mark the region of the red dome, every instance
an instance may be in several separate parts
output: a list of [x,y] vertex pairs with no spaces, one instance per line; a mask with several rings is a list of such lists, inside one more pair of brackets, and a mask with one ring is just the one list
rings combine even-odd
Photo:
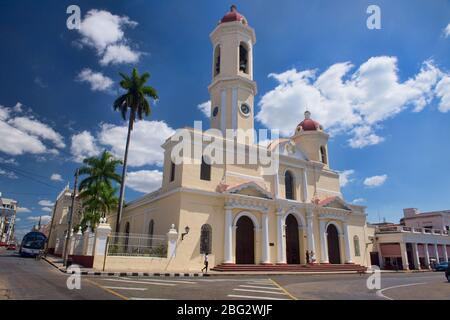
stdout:
[[237,7],[234,5],[232,5],[229,12],[221,19],[221,23],[232,22],[238,21],[241,22],[246,23],[245,17],[242,15],[237,11]]
[[305,119],[297,126],[300,127],[305,131],[312,131],[317,130],[320,128],[320,124],[317,122],[311,119]]

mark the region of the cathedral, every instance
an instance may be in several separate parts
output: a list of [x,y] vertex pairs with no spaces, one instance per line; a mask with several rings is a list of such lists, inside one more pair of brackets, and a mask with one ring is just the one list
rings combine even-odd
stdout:
[[[339,174],[331,168],[328,144],[329,135],[304,105],[304,115],[290,137],[275,139],[265,146],[255,142],[254,126],[256,83],[253,79],[253,47],[256,41],[255,31],[233,5],[230,11],[224,15],[210,35],[212,46],[212,79],[208,88],[211,102],[210,128],[223,135],[205,138],[206,133],[195,128],[184,128],[191,136],[190,147],[206,151],[211,140],[222,147],[215,151],[223,154],[225,159],[230,152],[247,158],[252,152],[276,155],[277,160],[275,170],[268,170],[263,163],[240,163],[236,161],[213,162],[205,151],[198,156],[183,151],[183,161],[174,161],[173,153],[178,142],[169,137],[163,145],[164,153],[164,164],[162,187],[155,191],[127,204],[120,225],[121,232],[131,234],[165,235],[172,224],[179,234],[171,269],[200,270],[203,266],[204,255],[208,254],[210,266],[220,270],[241,265],[268,266],[317,264],[354,265],[369,266],[373,232],[366,224],[365,207],[348,203],[344,200],[340,189]],[[234,132],[240,130],[248,132],[244,135],[235,134],[231,138],[224,134],[230,130]],[[108,220],[112,222],[116,219],[111,216]],[[230,138],[234,144],[228,144]],[[204,138],[195,139],[196,135]]]

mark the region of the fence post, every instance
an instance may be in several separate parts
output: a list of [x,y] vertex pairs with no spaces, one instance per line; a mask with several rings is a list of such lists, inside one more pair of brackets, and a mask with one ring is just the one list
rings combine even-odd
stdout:
[[75,242],[74,246],[73,255],[82,255],[83,253],[83,237],[82,233],[81,228],[79,228],[75,236]]
[[109,224],[108,224],[102,219],[95,232],[95,240],[93,253],[94,257],[94,268],[102,269],[103,265],[103,262],[107,248],[107,239],[110,234],[112,229]]
[[168,233],[167,232],[168,244],[167,256],[170,260],[170,258],[175,257],[176,253],[177,242],[178,238],[178,233],[176,229],[174,224],[172,224],[170,229]]

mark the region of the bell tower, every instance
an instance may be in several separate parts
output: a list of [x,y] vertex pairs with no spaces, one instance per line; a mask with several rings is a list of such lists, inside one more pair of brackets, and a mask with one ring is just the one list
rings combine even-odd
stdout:
[[253,129],[244,136],[238,135],[238,142],[250,144],[254,144],[254,97],[257,92],[256,84],[253,80],[253,46],[256,41],[255,33],[253,29],[249,27],[246,18],[238,12],[236,6],[233,5],[228,13],[221,19],[216,27],[210,35],[213,48],[212,81],[208,88],[210,94],[211,108],[211,128],[220,129],[225,136],[227,129],[240,129],[244,130]]

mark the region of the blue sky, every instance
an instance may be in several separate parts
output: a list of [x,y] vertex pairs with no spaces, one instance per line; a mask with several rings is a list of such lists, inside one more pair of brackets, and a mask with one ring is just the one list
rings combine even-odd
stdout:
[[[368,206],[369,221],[378,221],[379,217],[398,222],[404,207],[418,207],[421,211],[449,209],[449,181],[450,91],[449,76],[450,36],[446,37],[445,29],[450,22],[450,1],[297,1],[247,0],[234,2],[256,32],[257,42],[254,51],[254,77],[258,85],[255,110],[258,115],[257,127],[279,127],[288,133],[294,129],[306,105],[332,135],[329,145],[330,164],[333,169],[345,172],[347,182],[342,190],[347,201]],[[160,100],[154,105],[152,116],[133,133],[134,147],[145,146],[144,152],[136,152],[129,169],[132,188],[126,190],[126,199],[131,200],[143,194],[138,191],[154,189],[159,181],[161,156],[158,146],[175,128],[192,125],[194,120],[209,122],[197,105],[209,100],[207,87],[211,79],[211,48],[209,34],[232,3],[227,1],[152,1],[136,0],[122,1],[21,1],[1,1],[0,20],[1,61],[0,86],[0,123],[3,144],[0,148],[0,190],[3,196],[16,199],[28,212],[19,213],[18,229],[29,229],[35,222],[30,217],[50,214],[43,200],[53,201],[65,184],[70,181],[81,157],[106,149],[119,153],[125,124],[111,106],[118,93],[118,71],[129,73],[133,66],[151,73],[150,84],[158,90]],[[82,31],[66,29],[66,8],[73,3],[79,5],[84,23],[89,20]],[[369,30],[366,26],[367,8],[372,3],[381,8],[381,30]],[[91,27],[103,19],[112,24],[98,35]],[[11,149],[11,138],[19,147]],[[23,132],[17,136],[12,134],[15,129]]]

